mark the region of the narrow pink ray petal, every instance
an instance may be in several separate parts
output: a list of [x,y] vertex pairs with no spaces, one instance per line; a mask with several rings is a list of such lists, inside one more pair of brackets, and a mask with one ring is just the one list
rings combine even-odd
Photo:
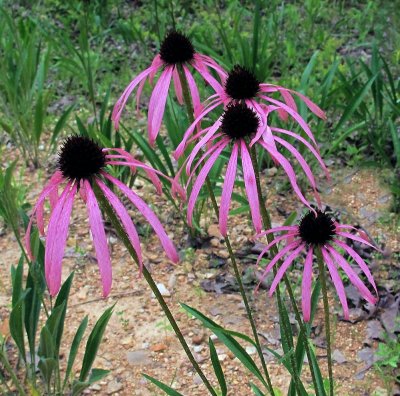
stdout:
[[[261,263],[260,262],[267,251],[269,251],[271,247],[283,240],[289,240],[290,238],[295,236],[297,234],[292,233],[288,233],[275,238],[275,239],[266,245],[260,253],[257,260],[256,265],[258,265]],[[292,240],[291,244],[293,242]]]
[[330,246],[325,246],[334,259],[338,264],[344,271],[353,285],[358,289],[363,298],[372,304],[374,304],[377,302],[377,298],[374,297],[352,268],[347,262],[335,249]]
[[142,273],[143,265],[142,255],[141,251],[141,247],[138,234],[129,214],[119,199],[100,179],[96,179],[97,184],[104,194],[107,199],[114,209],[116,213],[121,221],[124,228],[133,247],[136,252],[139,263],[140,274]]
[[161,67],[166,65],[165,64],[164,61],[163,62],[159,54],[157,54],[154,58],[150,67],[152,70],[150,74],[149,75],[149,82],[152,86],[156,74]]
[[311,152],[317,160],[321,166],[325,173],[328,180],[331,180],[331,178],[327,168],[320,155],[318,151],[306,140],[301,136],[290,131],[278,128],[271,127],[272,131],[280,133],[291,136],[297,140],[303,143]]
[[343,283],[333,261],[328,252],[325,248],[321,249],[324,260],[328,267],[331,277],[333,283],[335,287],[339,297],[341,304],[343,308],[344,317],[347,321],[349,318],[349,311],[348,307],[347,300]]
[[289,231],[298,232],[298,227],[297,225],[293,225],[291,226],[281,226],[270,229],[257,234],[255,237],[255,238],[259,238],[266,235],[273,233],[275,233],[285,231]]
[[84,183],[87,193],[87,200],[86,204],[88,212],[90,227],[99,268],[103,289],[103,297],[107,297],[110,293],[112,281],[112,269],[111,265],[110,254],[107,243],[107,239],[100,209],[90,183],[86,179]]
[[222,104],[222,102],[221,101],[217,101],[211,106],[210,106],[202,111],[202,112],[189,127],[185,133],[180,144],[178,146],[173,154],[173,155],[176,160],[179,159],[185,150],[187,142],[187,141],[191,136],[196,127],[197,123],[215,108]]
[[317,145],[316,141],[308,125],[298,113],[294,111],[288,106],[285,104],[281,102],[263,95],[261,97],[265,100],[274,104],[278,106],[278,108],[281,108],[291,115],[298,123],[302,128],[307,135],[315,145],[316,147]]
[[45,275],[50,294],[51,296],[55,296],[58,292],[61,285],[62,261],[67,239],[71,213],[74,199],[77,189],[77,185],[69,182],[66,188],[62,194],[50,218],[49,223],[46,243],[45,260]]
[[252,147],[261,137],[267,128],[270,128],[268,124],[268,118],[269,112],[268,110],[264,111],[260,105],[258,105],[255,101],[251,101],[257,105],[257,113],[265,115],[262,119],[262,125],[258,128],[257,132],[254,137],[251,141],[250,143],[250,147]]
[[283,89],[279,89],[279,92],[282,96],[285,102],[293,111],[298,112],[297,106],[295,101],[288,90]]
[[37,221],[37,225],[40,235],[43,236],[45,235],[44,226],[44,200],[41,205],[38,206],[36,214]]
[[343,242],[337,239],[333,241],[335,242],[335,244],[344,249],[357,263],[360,267],[363,272],[366,276],[368,280],[373,287],[377,296],[379,295],[378,292],[374,279],[366,263],[365,262],[359,255],[356,251]]
[[197,59],[195,54],[195,59],[192,63],[193,67],[214,90],[217,93],[222,93],[223,91],[223,86],[211,75],[206,66],[199,57]]
[[184,65],[183,66],[183,67],[185,75],[189,88],[192,100],[194,112],[194,116],[195,118],[201,114],[202,110],[202,106],[201,104],[199,92],[195,81],[193,77],[188,68]]
[[203,54],[196,54],[195,57],[197,57],[197,56],[202,60],[204,64],[212,68],[216,71],[220,78],[222,83],[225,83],[225,81],[228,75],[227,73],[215,60],[208,56]]
[[149,142],[151,146],[154,146],[155,140],[159,132],[164,112],[173,70],[172,66],[167,66],[160,76],[154,88],[150,99],[148,113],[148,126]]
[[140,100],[144,86],[146,82],[146,79],[144,79],[139,83],[136,95],[136,108],[137,116],[139,115],[140,105]]
[[284,140],[278,137],[275,137],[275,140],[289,150],[292,154],[297,160],[300,164],[310,183],[313,188],[316,195],[317,196],[318,196],[316,184],[314,176],[309,166],[304,158],[296,148]]
[[314,248],[310,247],[307,253],[305,260],[303,275],[302,280],[302,307],[303,315],[305,322],[309,322],[311,314],[311,300],[312,278],[312,273],[313,253],[313,249]]
[[245,187],[246,192],[249,203],[253,224],[257,233],[261,233],[262,225],[260,211],[260,203],[258,197],[255,175],[252,162],[248,151],[245,142],[241,139],[241,152],[243,175]]
[[[315,210],[313,209],[308,201],[303,195],[297,183],[297,179],[294,171],[288,160],[282,155],[278,152],[274,152],[273,154],[274,156],[278,162],[283,168],[288,177],[294,191],[301,201],[313,211],[315,212]],[[268,152],[271,148],[265,143],[261,141],[259,142]]]
[[353,240],[367,245],[371,247],[376,250],[380,250],[375,247],[375,246],[368,242],[363,238],[356,236],[356,235],[345,232],[340,231],[336,234],[339,235],[343,237],[348,238]]
[[46,198],[50,195],[52,191],[57,189],[59,184],[62,182],[63,178],[62,173],[58,171],[56,171],[41,192],[37,201],[33,208],[31,213],[30,220],[27,227],[24,238],[24,241],[28,256],[32,261],[34,258],[32,254],[30,242],[31,232],[33,221],[36,213],[39,207],[43,205]]
[[218,120],[209,130],[199,141],[195,146],[189,156],[189,160],[187,164],[186,169],[187,174],[191,173],[190,172],[190,168],[197,155],[199,152],[203,147],[213,136],[219,128],[222,122]]
[[177,99],[179,104],[182,105],[184,104],[182,93],[182,88],[178,72],[176,67],[174,67],[172,75],[173,79],[174,87]]
[[177,252],[172,242],[167,235],[161,223],[155,214],[141,198],[125,185],[117,179],[105,172],[101,172],[103,176],[109,180],[120,189],[123,194],[135,205],[141,214],[142,214],[152,227],[157,235],[166,253],[171,260],[175,263],[179,261],[179,257]]
[[203,163],[203,161],[219,148],[223,145],[225,145],[229,142],[229,138],[223,138],[213,145],[203,153],[201,157],[196,163],[193,169],[191,169],[191,173],[189,175],[185,188],[187,190],[190,184],[193,177],[196,176],[196,171]]
[[284,274],[288,268],[292,263],[299,255],[302,249],[303,250],[305,246],[304,242],[294,250],[292,252],[284,261],[280,267],[271,285],[270,292],[269,290],[269,294],[271,297],[276,288],[278,284],[281,280],[284,275]]
[[131,81],[121,96],[116,103],[113,109],[112,116],[111,118],[114,122],[115,128],[118,129],[119,127],[119,121],[123,110],[130,95],[137,85],[144,79],[146,79],[149,74],[158,70],[159,66],[152,66],[142,72],[136,77]]
[[197,198],[204,183],[207,176],[215,162],[228,143],[226,142],[215,151],[212,154],[208,159],[201,170],[194,184],[189,198],[187,210],[187,217],[189,225],[192,226],[192,218],[193,212]]
[[265,269],[259,281],[259,283],[256,288],[255,291],[257,291],[260,285],[276,263],[285,255],[290,251],[291,251],[297,248],[301,242],[300,240],[297,240],[292,243],[286,246],[286,247],[279,251],[279,253],[275,255],[268,265]]
[[235,180],[236,176],[238,157],[239,143],[236,142],[233,146],[231,155],[228,163],[225,177],[222,190],[221,201],[219,215],[219,225],[220,231],[223,236],[227,236],[227,221],[231,200],[232,193]]

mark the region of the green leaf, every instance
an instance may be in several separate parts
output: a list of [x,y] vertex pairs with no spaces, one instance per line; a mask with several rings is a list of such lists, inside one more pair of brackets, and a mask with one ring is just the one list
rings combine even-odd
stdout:
[[22,256],[21,257],[18,264],[16,268],[13,266],[11,267],[12,279],[12,307],[14,307],[19,300],[22,294],[22,290],[23,270],[23,264],[24,260]]
[[76,332],[72,342],[69,354],[66,371],[65,377],[63,385],[64,389],[71,373],[73,365],[79,349],[80,344],[88,324],[88,316],[86,316],[82,321],[79,326]]
[[15,342],[22,357],[25,363],[26,362],[26,358],[24,338],[24,328],[23,324],[24,306],[24,300],[28,292],[24,292],[18,301],[14,306],[10,314],[9,323],[10,333]]
[[222,396],[226,396],[227,392],[227,387],[223,371],[220,363],[218,357],[218,355],[213,342],[211,338],[209,338],[209,343],[210,355],[215,374],[217,378],[220,385],[221,391]]
[[250,386],[253,392],[256,396],[265,396],[264,392],[263,394],[262,392],[254,383],[250,382]]
[[59,324],[55,330],[55,342],[57,353],[59,351],[64,328],[65,316],[66,318],[67,305],[70,291],[72,282],[74,276],[74,272],[72,272],[67,279],[63,284],[57,296],[54,308],[61,306],[63,307],[60,313]]
[[50,145],[54,146],[57,140],[58,136],[64,127],[72,111],[75,107],[75,104],[73,104],[67,108],[63,113],[57,122],[54,128],[51,138]]
[[397,167],[400,167],[400,137],[398,132],[392,120],[389,120],[389,125],[393,143],[394,151],[396,157],[396,161]]
[[182,394],[173,389],[167,385],[152,377],[148,375],[144,374],[142,374],[145,378],[154,384],[159,388],[164,391],[167,395],[172,396],[183,396]]
[[39,143],[43,127],[43,98],[41,94],[40,94],[37,100],[35,108],[34,123],[34,135],[36,139],[37,144]]
[[104,311],[104,312],[98,320],[89,336],[86,346],[80,374],[79,379],[81,382],[85,381],[87,377],[95,359],[96,355],[104,334],[105,329],[112,314],[114,305],[112,306]]

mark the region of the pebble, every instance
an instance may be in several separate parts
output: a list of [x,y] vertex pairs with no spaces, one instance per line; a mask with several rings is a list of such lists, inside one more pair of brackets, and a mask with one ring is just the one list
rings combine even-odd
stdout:
[[126,356],[129,363],[135,365],[144,365],[151,364],[152,362],[151,356],[149,351],[145,350],[138,350],[134,351],[131,351],[127,352]]
[[192,343],[196,345],[200,345],[203,341],[204,337],[204,334],[200,334],[198,335],[194,335],[192,338]]
[[219,230],[219,229],[218,225],[214,224],[213,224],[209,226],[207,231],[209,236],[212,237],[219,239],[219,240],[223,239],[223,238]]
[[249,355],[253,355],[256,354],[257,350],[255,346],[246,346],[245,351],[246,349],[246,351]]
[[168,348],[166,344],[160,343],[156,344],[155,344],[150,347],[150,350],[154,352],[161,352],[167,349]]
[[218,355],[219,362],[220,361],[222,362],[226,360],[227,356],[227,354],[222,354]]
[[[157,287],[160,293],[163,297],[170,297],[171,295],[170,291],[169,291],[163,283],[156,283]],[[155,297],[154,293],[152,293],[153,297]]]
[[110,395],[115,393],[121,390],[123,387],[122,383],[116,380],[113,380],[109,382],[107,386],[107,394]]

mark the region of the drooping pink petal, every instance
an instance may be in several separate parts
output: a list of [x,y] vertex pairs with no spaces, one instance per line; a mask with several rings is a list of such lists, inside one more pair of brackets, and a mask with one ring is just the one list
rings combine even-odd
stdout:
[[375,291],[377,296],[378,296],[378,291],[373,277],[366,263],[365,262],[359,255],[356,251],[343,242],[338,239],[334,240],[335,244],[344,249],[356,262],[360,267],[363,272],[366,276],[368,280],[373,287]]
[[209,130],[204,137],[202,137],[192,150],[189,156],[189,160],[187,164],[186,169],[187,174],[189,174],[192,163],[201,149],[213,136],[221,125],[221,121],[217,120]]
[[326,166],[317,150],[306,140],[301,136],[299,134],[295,134],[295,133],[284,129],[271,127],[272,131],[280,133],[291,136],[297,140],[303,143],[311,152],[317,160],[321,166],[325,173],[328,180],[331,180],[330,175]]
[[288,245],[286,247],[279,251],[279,253],[275,255],[268,265],[265,269],[257,286],[255,290],[257,291],[260,285],[276,263],[285,255],[290,251],[291,251],[297,248],[301,242],[300,240],[295,240],[295,241]]
[[148,126],[149,142],[151,146],[154,146],[155,140],[159,132],[164,112],[173,70],[172,66],[167,66],[160,76],[153,90],[150,100],[149,104],[148,117]]
[[347,262],[335,249],[330,246],[326,246],[327,249],[334,259],[338,264],[344,271],[353,285],[358,289],[363,298],[372,304],[375,304],[377,300],[371,293],[355,272],[351,266]]
[[200,99],[199,91],[198,90],[197,85],[193,77],[188,68],[184,65],[183,64],[183,68],[188,85],[192,100],[193,105],[194,115],[195,118],[200,115],[202,111],[202,107]]
[[333,261],[330,256],[328,252],[325,248],[321,249],[324,260],[328,267],[331,277],[333,283],[335,287],[339,297],[341,304],[343,308],[344,317],[347,321],[349,318],[349,311],[348,307],[347,300],[343,283]]
[[314,248],[310,247],[307,253],[305,261],[303,274],[302,279],[302,307],[303,315],[305,322],[309,322],[311,315],[311,300],[312,278],[312,273],[313,253],[313,249]]
[[222,190],[221,201],[219,215],[219,225],[220,231],[223,236],[227,236],[227,221],[231,200],[232,193],[236,175],[238,156],[238,143],[235,143],[233,146],[231,155],[228,163],[225,177]]
[[77,189],[77,185],[69,182],[66,187],[50,217],[46,242],[45,259],[45,274],[46,280],[51,296],[55,296],[59,291],[61,284],[62,261],[64,254],[65,247],[67,239],[71,213],[74,199]]
[[196,174],[197,169],[202,165],[203,161],[219,148],[223,145],[226,146],[226,145],[229,141],[229,139],[227,138],[223,138],[213,145],[203,153],[199,160],[196,163],[193,169],[190,170],[190,172],[185,188],[187,190],[190,184],[192,179]]
[[304,249],[305,245],[303,242],[300,246],[299,246],[294,250],[292,252],[284,261],[280,267],[271,285],[270,292],[269,290],[269,294],[271,297],[276,288],[278,284],[284,275],[284,274],[290,265],[291,265],[295,258],[297,258],[302,250]]
[[112,281],[112,269],[111,265],[110,254],[107,243],[107,239],[102,218],[100,209],[90,183],[86,179],[84,183],[87,193],[87,200],[86,204],[88,211],[90,227],[93,239],[93,243],[96,253],[103,289],[103,297],[107,297],[110,293]]
[[216,100],[213,104],[203,110],[202,112],[189,127],[185,133],[180,144],[178,146],[173,154],[173,155],[176,160],[179,159],[185,150],[187,144],[187,140],[190,138],[198,123],[203,118],[210,112],[215,108],[222,104],[221,100]]
[[276,245],[278,243],[283,240],[289,240],[290,238],[295,236],[297,234],[291,233],[287,233],[289,234],[280,235],[282,236],[277,237],[265,246],[260,253],[257,260],[256,265],[259,265],[262,259],[266,252],[270,250],[272,246]]
[[27,227],[24,239],[25,247],[27,251],[28,257],[33,261],[33,257],[31,249],[30,239],[32,226],[35,215],[39,207],[43,205],[46,198],[50,195],[52,191],[56,190],[63,179],[62,173],[60,171],[56,171],[44,188],[40,194],[38,199],[31,213],[30,220]]
[[356,235],[345,232],[340,231],[336,234],[339,235],[343,237],[348,238],[353,240],[367,245],[371,247],[376,250],[378,250],[375,246],[368,242],[363,238],[356,236]]
[[194,62],[191,63],[196,70],[209,85],[213,88],[215,92],[219,93],[223,93],[223,88],[221,84],[211,75],[206,66],[201,59],[202,58],[196,57],[197,53],[195,56]]
[[297,225],[293,225],[291,226],[283,226],[275,227],[271,229],[267,230],[257,234],[256,237],[257,238],[273,233],[279,233],[277,232],[287,231],[298,232],[298,227]]
[[132,245],[136,253],[138,259],[140,272],[141,274],[143,267],[143,262],[142,258],[141,247],[138,234],[129,214],[119,199],[100,179],[96,179],[96,182],[115,211],[121,221],[123,226]]
[[195,54],[195,57],[199,57],[204,64],[212,68],[216,71],[220,78],[222,83],[225,83],[225,81],[228,75],[226,71],[213,59],[210,57],[206,55],[200,54]]
[[247,149],[246,144],[242,139],[241,142],[241,153],[243,174],[244,182],[247,196],[249,203],[253,224],[257,233],[261,233],[262,225],[260,211],[260,204],[258,196],[255,174],[252,163],[251,158]]
[[150,67],[142,72],[136,77],[131,81],[121,96],[116,103],[113,109],[112,115],[112,119],[117,130],[119,129],[119,122],[123,109],[125,106],[128,99],[132,92],[135,88],[142,80],[146,79],[149,74],[158,70],[159,65],[155,65]]
[[117,179],[105,172],[101,172],[103,176],[109,180],[120,189],[123,194],[135,205],[141,214],[142,214],[152,227],[157,235],[166,253],[171,260],[175,263],[179,261],[179,257],[177,252],[172,242],[167,235],[161,223],[157,217],[154,213],[141,198],[130,189],[124,184]]
[[137,116],[139,115],[140,101],[141,96],[145,83],[146,83],[146,79],[144,79],[139,83],[136,95],[136,106]]
[[291,115],[298,123],[302,128],[304,131],[314,144],[317,148],[317,144],[315,139],[308,125],[304,120],[297,112],[293,111],[290,107],[283,103],[276,100],[263,95],[261,97],[267,101],[273,103],[279,107],[277,108],[281,108]]
[[182,105],[184,104],[182,92],[182,88],[181,84],[180,79],[177,68],[175,67],[173,70],[172,76],[173,76],[174,87],[177,99],[179,104]]
[[193,212],[197,198],[204,183],[207,176],[215,162],[228,143],[229,142],[224,142],[217,150],[213,152],[204,165],[199,174],[194,184],[189,198],[187,210],[187,217],[189,225],[192,226],[192,218]]
[[42,204],[38,206],[36,214],[37,221],[37,225],[40,235],[43,236],[45,235],[44,226],[44,200]]
[[[315,211],[311,206],[307,199],[305,198],[300,189],[297,183],[297,179],[294,171],[288,160],[282,155],[278,152],[273,152],[274,157],[275,157],[278,162],[282,167],[287,175],[294,191],[301,201],[313,211]],[[268,152],[271,148],[265,142],[261,141],[259,142]]]

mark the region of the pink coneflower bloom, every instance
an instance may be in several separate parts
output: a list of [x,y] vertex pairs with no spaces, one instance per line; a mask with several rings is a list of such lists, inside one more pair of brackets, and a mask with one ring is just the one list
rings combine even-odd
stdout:
[[[253,224],[257,232],[262,231],[257,190],[254,171],[248,148],[248,143],[261,145],[285,171],[296,194],[304,204],[310,207],[309,203],[302,193],[297,183],[295,171],[287,158],[281,154],[277,148],[276,143],[288,149],[300,164],[306,175],[318,198],[315,180],[310,167],[297,149],[281,137],[270,134],[267,140],[259,138],[262,125],[256,112],[243,103],[231,103],[220,118],[210,127],[200,131],[186,142],[190,145],[194,139],[200,139],[186,159],[186,171],[189,176],[187,188],[192,178],[196,175],[195,171],[207,157],[209,157],[200,171],[191,191],[188,202],[188,221],[191,225],[195,202],[210,170],[224,149],[231,145],[231,152],[223,185],[221,199],[221,206],[219,216],[219,225],[221,233],[225,236],[227,232],[227,220],[235,178],[236,178],[238,158],[241,158],[245,188],[250,207]],[[308,148],[326,171],[326,168],[317,150],[306,140],[300,136],[287,131],[282,136],[287,134],[294,137]],[[205,147],[205,151],[192,170],[192,166],[198,154]],[[181,155],[186,147],[181,148],[177,154]],[[180,177],[183,166],[176,176]]]
[[[30,238],[32,223],[36,216],[39,232],[44,236],[44,203],[47,197],[50,201],[51,211],[47,231],[45,257],[45,276],[50,293],[53,297],[58,293],[61,283],[61,266],[67,239],[70,220],[75,195],[79,192],[87,207],[91,232],[103,286],[103,296],[107,296],[110,292],[112,280],[112,271],[109,251],[100,208],[92,187],[94,183],[99,187],[117,215],[138,256],[140,268],[143,264],[139,237],[134,225],[126,209],[117,196],[105,183],[112,183],[117,190],[128,198],[154,229],[168,257],[174,262],[178,262],[178,255],[174,246],[157,217],[144,201],[133,191],[120,181],[104,170],[107,165],[125,165],[133,169],[142,168],[160,192],[161,184],[158,176],[162,174],[132,157],[129,153],[121,149],[103,149],[91,139],[79,136],[71,136],[65,140],[59,153],[58,168],[42,191],[33,209],[25,237],[25,243],[29,256],[33,259],[30,243]],[[58,188],[64,183],[66,184],[59,197]],[[118,154],[111,154],[114,150]]]
[[[325,113],[320,108],[304,95],[300,93],[277,85],[261,83],[252,72],[243,67],[235,65],[228,75],[222,76],[224,83],[224,89],[217,91],[205,101],[206,106],[202,112],[198,115],[193,124],[187,131],[179,148],[178,153],[186,145],[186,141],[192,136],[196,126],[207,114],[220,105],[226,106],[231,103],[244,103],[249,107],[254,110],[260,119],[261,125],[258,138],[261,137],[268,143],[274,145],[271,136],[274,132],[281,133],[289,133],[293,135],[300,136],[299,134],[281,129],[275,128],[270,128],[268,124],[268,118],[270,114],[276,111],[283,120],[287,120],[289,115],[297,122],[317,149],[317,144],[308,124],[297,112],[297,107],[293,94],[300,98],[313,113],[320,118],[326,119]],[[283,97],[283,102],[270,96],[274,93],[278,93]]]
[[184,35],[175,31],[171,31],[165,38],[161,45],[159,53],[154,59],[151,65],[132,80],[116,103],[111,116],[117,130],[118,128],[121,114],[132,91],[138,86],[137,95],[137,105],[139,102],[143,87],[148,78],[151,84],[157,72],[161,71],[161,74],[152,92],[149,104],[148,113],[148,126],[149,142],[153,145],[159,132],[164,112],[169,89],[172,80],[174,85],[176,97],[179,103],[183,104],[182,88],[178,72],[177,66],[181,65],[187,80],[193,104],[195,118],[199,115],[202,109],[198,89],[192,74],[189,68],[190,65],[198,72],[207,83],[211,85],[216,92],[220,92],[222,88],[221,84],[210,74],[209,68],[214,69],[220,76],[224,76],[225,72],[214,60],[207,56],[197,53],[189,39]]
[[321,249],[323,259],[326,264],[342,305],[345,319],[349,319],[349,311],[343,284],[337,268],[342,269],[348,277],[350,281],[359,291],[363,298],[372,304],[377,303],[377,297],[374,297],[368,288],[361,280],[347,260],[337,249],[344,250],[359,266],[378,296],[378,292],[372,275],[367,265],[355,250],[346,244],[341,238],[354,240],[376,248],[363,238],[345,231],[351,229],[358,230],[350,225],[336,223],[328,214],[317,209],[316,213],[311,211],[303,217],[298,225],[277,227],[261,233],[257,237],[273,233],[285,232],[285,234],[277,237],[265,247],[259,256],[257,263],[258,264],[266,252],[273,246],[282,241],[286,241],[287,245],[273,258],[265,269],[261,281],[262,281],[278,261],[285,257],[272,283],[269,293],[271,296],[287,270],[295,259],[301,257],[302,253],[306,253],[302,283],[302,308],[305,321],[310,321],[313,253],[317,247]]

